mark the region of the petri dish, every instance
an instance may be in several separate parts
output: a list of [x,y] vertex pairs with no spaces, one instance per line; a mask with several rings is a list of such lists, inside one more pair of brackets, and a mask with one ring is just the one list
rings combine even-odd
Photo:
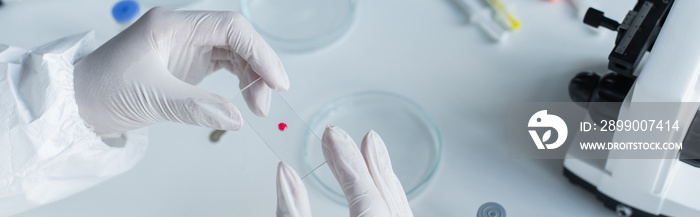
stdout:
[[339,39],[347,32],[354,20],[356,10],[357,0],[241,0],[241,13],[252,23],[255,28],[275,50],[302,52],[316,50],[331,44]]
[[[430,115],[415,102],[393,93],[378,91],[368,91],[353,94],[339,98],[326,105],[314,115],[309,125],[316,135],[321,135],[327,125],[335,125],[345,130],[355,141],[359,147],[363,137],[371,130],[376,131],[383,139],[389,152],[393,168],[403,187],[409,200],[415,197],[432,177],[440,163],[442,144],[439,129]],[[343,205],[348,205],[341,188],[330,170],[326,165],[310,174],[314,184],[327,196],[332,200]],[[324,158],[314,145],[310,143],[304,148],[305,158],[309,162],[317,162]],[[313,138],[315,135],[308,133],[307,138]],[[306,166],[314,166],[310,163]]]
[[187,6],[194,3],[200,2],[202,0],[140,0],[139,2],[141,3],[148,8],[152,7],[161,6],[167,7],[176,8]]

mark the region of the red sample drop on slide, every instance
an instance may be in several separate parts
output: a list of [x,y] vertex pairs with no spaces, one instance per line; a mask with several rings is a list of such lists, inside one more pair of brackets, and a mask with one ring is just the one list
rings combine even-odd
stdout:
[[283,122],[282,122],[278,124],[278,129],[281,131],[285,131],[287,128],[287,124]]

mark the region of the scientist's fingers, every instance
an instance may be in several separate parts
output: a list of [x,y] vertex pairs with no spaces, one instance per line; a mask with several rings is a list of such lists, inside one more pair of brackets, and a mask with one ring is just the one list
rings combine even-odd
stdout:
[[257,80],[261,77],[252,70],[249,65],[244,62],[240,63],[238,66],[243,68],[234,69],[235,66],[229,61],[218,61],[218,63],[228,70],[233,72],[238,75],[239,81],[239,89],[248,88],[241,92],[250,110],[257,115],[263,117],[269,113],[271,101],[271,90],[263,80]]
[[[186,83],[172,76],[171,81],[161,83],[160,87],[149,89],[142,87],[138,88],[138,92],[134,99],[119,99],[127,101],[120,104],[130,105],[134,102],[143,102],[149,105],[150,109],[140,112],[130,112],[137,114],[143,114],[147,117],[137,117],[143,120],[156,119],[160,118],[166,121],[170,121],[206,127],[208,128],[224,130],[237,130],[242,127],[243,121],[240,111],[230,101],[223,97],[206,91]],[[146,97],[140,100],[139,97]],[[133,108],[124,108],[127,109],[135,109]],[[160,121],[152,121],[155,123]]]
[[278,165],[277,180],[277,217],[311,217],[311,210],[307,191],[301,179],[295,171],[291,167],[281,161]]
[[324,156],[326,157],[328,165],[342,188],[348,202],[350,210],[350,216],[390,216],[387,206],[370,175],[362,156],[357,146],[350,136],[340,128],[332,126],[328,126],[324,132],[322,141]]
[[262,77],[265,82],[274,89],[280,91],[289,89],[289,80],[281,61],[277,55],[273,50],[255,30],[252,25],[241,14],[234,12],[212,11],[174,11],[162,8],[155,8],[155,13],[163,13],[172,14],[170,22],[176,26],[181,33],[188,33],[183,36],[188,37],[193,45],[219,47],[225,47],[239,55],[250,64],[251,69]]
[[361,150],[370,173],[379,191],[386,202],[392,217],[413,217],[412,213],[402,186],[393,170],[387,149],[381,137],[374,131],[370,131],[364,138],[362,142],[362,148]]

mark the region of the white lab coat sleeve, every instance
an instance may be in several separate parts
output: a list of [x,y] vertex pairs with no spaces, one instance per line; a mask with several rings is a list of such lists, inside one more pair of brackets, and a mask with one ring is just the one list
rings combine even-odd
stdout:
[[93,31],[57,40],[31,50],[27,50],[0,44],[0,125],[0,216],[8,216],[61,199],[91,187],[109,178],[122,173],[133,167],[143,156],[147,146],[147,132],[143,129],[127,132],[120,138],[103,142],[80,117],[74,94],[73,81],[73,64],[94,50],[95,46]]

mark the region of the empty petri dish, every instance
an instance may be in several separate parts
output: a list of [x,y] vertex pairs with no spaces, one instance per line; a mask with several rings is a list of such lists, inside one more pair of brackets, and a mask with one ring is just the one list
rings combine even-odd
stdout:
[[[370,130],[374,130],[383,138],[388,150],[394,171],[399,179],[409,200],[415,197],[422,188],[431,178],[435,172],[440,161],[442,144],[440,134],[437,126],[429,114],[416,103],[404,97],[388,92],[370,91],[353,94],[336,99],[323,107],[312,119],[309,126],[317,135],[321,136],[327,125],[338,126],[347,132],[360,147],[363,138]],[[326,167],[317,170],[310,175],[319,189],[332,200],[341,204],[348,205],[341,188],[330,170]],[[319,159],[323,159],[322,153],[307,146],[304,151],[306,159],[310,162],[318,162]],[[309,133],[308,138],[315,136]]]
[[158,6],[162,6],[166,7],[177,8],[187,6],[194,3],[200,2],[202,0],[140,0],[139,2],[141,3],[148,8]]
[[281,50],[298,52],[315,50],[328,45],[335,41],[345,34],[353,22],[356,10],[357,0],[241,0],[241,6],[242,14],[251,22],[256,29],[275,50]]

